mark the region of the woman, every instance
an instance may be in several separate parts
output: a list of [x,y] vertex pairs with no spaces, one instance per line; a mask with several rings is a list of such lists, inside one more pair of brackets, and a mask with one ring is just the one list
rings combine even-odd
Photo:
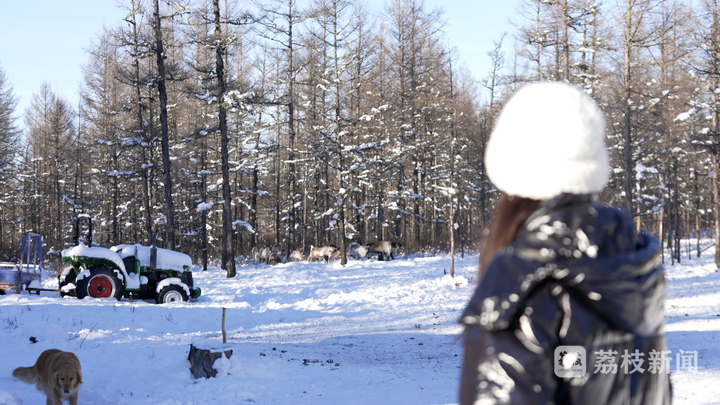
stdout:
[[580,89],[564,83],[536,83],[524,87],[509,99],[499,117],[485,153],[488,177],[502,193],[492,223],[486,231],[480,253],[480,282],[462,317],[465,349],[460,390],[460,404],[663,404],[671,402],[666,346],[663,333],[665,284],[658,241],[649,235],[635,232],[631,218],[625,212],[600,204],[596,198],[609,178],[608,156],[604,141],[605,121],[596,103]]

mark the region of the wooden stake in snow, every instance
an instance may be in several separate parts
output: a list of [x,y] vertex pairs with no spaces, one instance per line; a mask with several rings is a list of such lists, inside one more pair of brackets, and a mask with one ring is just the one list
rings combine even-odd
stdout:
[[225,326],[226,312],[226,308],[223,307],[222,310],[222,326],[221,324],[222,332],[222,338],[223,344],[226,344],[226,331]]

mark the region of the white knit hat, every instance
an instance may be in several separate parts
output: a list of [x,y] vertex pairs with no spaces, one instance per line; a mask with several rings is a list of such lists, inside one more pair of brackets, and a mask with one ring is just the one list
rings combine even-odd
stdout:
[[598,106],[585,92],[571,85],[558,82],[541,82],[525,86],[515,93],[505,105],[498,118],[486,149],[485,162],[488,177],[497,188],[506,194],[540,200],[550,199],[562,193],[583,194],[600,192],[609,179],[608,153],[605,144],[605,120]]

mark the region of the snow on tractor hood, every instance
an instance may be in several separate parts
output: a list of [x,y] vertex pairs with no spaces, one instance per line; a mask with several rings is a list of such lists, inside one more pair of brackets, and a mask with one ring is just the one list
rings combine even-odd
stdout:
[[[166,249],[157,248],[157,256],[156,269],[183,271],[190,268],[192,264],[192,259],[186,254]],[[134,245],[120,245],[110,248],[114,251],[118,252],[118,255],[123,258],[130,256],[135,256],[142,266],[150,266],[150,257],[151,247],[136,244]]]
[[65,249],[62,252],[62,257],[82,257],[102,259],[112,262],[120,269],[124,269],[125,268],[119,256],[114,252],[106,248],[98,247],[88,247],[81,242],[78,245],[71,248]]

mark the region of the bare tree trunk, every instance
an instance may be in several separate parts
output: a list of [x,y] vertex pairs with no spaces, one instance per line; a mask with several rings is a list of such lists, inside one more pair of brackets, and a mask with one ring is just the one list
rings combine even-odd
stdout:
[[176,248],[175,237],[174,206],[173,207],[171,165],[169,153],[169,137],[167,107],[167,93],[165,81],[165,67],[164,63],[165,55],[163,48],[163,44],[161,28],[161,21],[159,9],[159,0],[154,0],[154,21],[155,49],[157,65],[157,81],[159,96],[160,108],[161,137],[163,161],[163,168],[165,176],[165,195],[167,214],[167,248],[172,249]]
[[303,185],[303,202],[302,219],[301,242],[301,252],[304,252],[307,244],[308,213],[308,199],[310,191],[308,187],[309,181],[308,170],[308,166],[304,164]]
[[[295,157],[294,153],[295,147],[295,101],[294,97],[295,81],[294,58],[293,27],[292,21],[288,21],[288,41],[287,45],[288,65],[288,146],[288,160],[289,164],[288,171],[289,192],[290,196],[290,205],[288,209],[288,229],[287,252],[290,253],[295,246],[295,220],[296,179],[296,170],[294,161]],[[293,6],[294,0],[288,0],[288,16],[293,16]]]
[[[716,50],[711,56],[712,69],[713,71],[711,92],[712,98],[712,132],[715,138],[715,142],[711,146],[709,150],[712,163],[712,173],[711,182],[714,223],[715,227],[715,266],[720,269],[720,196],[718,188],[718,175],[720,175],[720,166],[718,162],[720,156],[717,142],[717,138],[720,133],[720,98],[715,90],[720,86],[720,72],[718,72],[718,64],[720,57]],[[720,30],[720,17],[716,6],[710,9],[712,20],[711,34],[712,38],[717,38],[717,34]]]
[[349,190],[345,190],[344,173],[343,146],[344,126],[341,124],[344,118],[341,115],[341,94],[340,89],[341,83],[340,72],[341,71],[339,49],[343,45],[339,40],[338,13],[338,4],[333,2],[333,48],[334,74],[335,84],[334,88],[335,92],[335,120],[337,140],[338,163],[337,172],[338,183],[339,215],[338,222],[341,265],[344,266],[347,264],[345,229],[345,201],[349,196]]
[[[118,239],[119,233],[118,233],[119,199],[119,194],[118,179],[117,177],[113,179],[112,186],[112,223],[111,240],[112,245],[116,245],[120,244]],[[117,154],[113,151],[113,163],[114,167],[118,167]]]
[[259,181],[259,175],[260,141],[260,132],[258,131],[255,143],[255,159],[252,173],[251,204],[249,216],[250,224],[255,231],[251,238],[251,249],[256,247],[258,243],[258,221],[257,221]]
[[[131,5],[132,9],[125,21],[129,23],[132,27],[133,67],[135,100],[136,106],[136,130],[142,133],[143,139],[147,140],[146,126],[144,125],[142,95],[140,73],[140,58],[138,31],[136,20],[136,16],[139,11],[138,6],[134,0],[132,0]],[[145,239],[149,242],[152,238],[152,225],[150,195],[149,185],[150,177],[149,172],[152,168],[148,167],[141,167],[143,202],[143,207],[145,211],[144,220],[145,232],[146,234]],[[142,161],[147,163],[145,147],[142,148]]]
[[678,263],[681,263],[681,237],[682,227],[680,219],[679,194],[680,190],[679,189],[677,167],[678,163],[671,159],[672,167],[672,174],[673,178],[672,187],[674,188],[672,197],[673,207],[674,236],[675,238],[675,256]]
[[376,232],[376,236],[378,241],[383,240],[383,230],[384,214],[382,202],[383,196],[382,190],[378,184],[377,189],[378,189],[377,194],[377,209]]
[[[152,235],[153,231],[152,229],[151,206],[150,180],[152,176],[150,173],[151,167],[147,167],[142,169],[142,177],[143,185],[142,183],[143,201],[143,205],[145,212],[145,230],[146,234],[145,239],[148,243],[152,240]],[[143,147],[142,154],[143,161],[147,161],[146,158],[146,151]]]
[[[339,231],[339,244],[341,264],[344,267],[347,263],[346,244],[346,240],[345,236],[346,232],[345,227],[345,200],[348,195],[347,191],[344,193],[339,195],[340,200],[339,203],[339,217],[338,221]],[[340,157],[340,170],[338,170],[338,179],[340,190],[342,190],[344,186],[343,174],[342,169],[342,157]]]
[[[720,198],[718,187],[718,182],[717,177],[720,172],[720,168],[718,162],[719,157],[716,149],[711,152],[712,168],[712,176],[711,181],[712,185],[713,211],[715,230],[715,266],[720,269],[720,202],[719,204]],[[717,113],[713,115],[716,117]]]
[[223,182],[223,232],[222,236],[223,252],[222,256],[223,260],[222,266],[227,272],[227,278],[235,277],[236,273],[235,260],[235,252],[233,240],[232,199],[231,195],[229,169],[228,133],[227,124],[227,113],[224,99],[226,90],[224,63],[223,57],[225,52],[221,30],[219,0],[213,0],[215,30],[216,52],[216,70],[218,85],[219,125],[221,140],[221,167]]
[[454,76],[452,66],[452,59],[450,59],[450,99],[453,106],[453,112],[450,131],[451,131],[450,160],[449,198],[449,204],[448,227],[450,239],[450,274],[454,279],[455,253],[455,241],[454,202],[455,194],[454,190],[455,184],[455,150],[456,136],[455,127],[456,113],[454,87]]
[[[404,165],[400,164],[398,171],[397,185],[396,188],[397,192],[397,196],[403,195],[403,183],[404,179],[403,177],[404,169]],[[395,221],[395,230],[394,237],[399,239],[402,234],[403,216],[399,214],[396,214]],[[401,209],[404,211],[405,207],[403,200],[400,200]]]
[[281,138],[280,126],[278,124],[276,134],[277,138],[276,143],[277,147],[273,157],[273,164],[275,172],[274,174],[275,186],[275,208],[274,212],[275,226],[274,246],[278,246],[281,241],[281,228],[282,224],[281,219],[281,214],[282,210],[280,201],[281,181],[280,177],[282,170],[281,160],[279,147]]
[[454,277],[455,253],[455,241],[454,200],[455,196],[454,189],[454,162],[455,144],[454,133],[452,142],[451,140],[450,159],[451,159],[450,166],[450,186],[451,190],[449,194],[449,212],[448,216],[449,220],[448,222],[450,241],[450,273],[451,277]]
[[[208,246],[207,223],[207,209],[205,206],[201,212],[201,230],[200,234],[201,240],[201,256],[203,268],[203,271],[207,271],[208,265]],[[200,156],[200,163],[202,172],[201,179],[201,200],[203,203],[207,203],[207,175],[205,174],[207,167],[207,143],[204,137],[201,144],[202,150]]]
[[699,184],[697,172],[693,169],[693,173],[694,187],[696,196],[695,209],[695,221],[696,243],[696,254],[698,258],[701,256],[701,247],[700,243],[701,235],[700,210],[701,198],[700,200]]
[[563,56],[562,65],[562,78],[569,83],[570,79],[570,41],[568,33],[568,25],[570,24],[569,17],[568,0],[563,0],[561,5],[562,25],[562,58]]
[[632,156],[630,107],[631,89],[630,91],[631,62],[632,18],[632,8],[631,1],[627,0],[627,8],[625,12],[625,28],[624,55],[624,79],[623,116],[623,125],[622,130],[624,146],[623,153],[624,182],[625,200],[625,208],[630,215],[634,215],[633,204],[633,192],[632,183],[633,175]]

